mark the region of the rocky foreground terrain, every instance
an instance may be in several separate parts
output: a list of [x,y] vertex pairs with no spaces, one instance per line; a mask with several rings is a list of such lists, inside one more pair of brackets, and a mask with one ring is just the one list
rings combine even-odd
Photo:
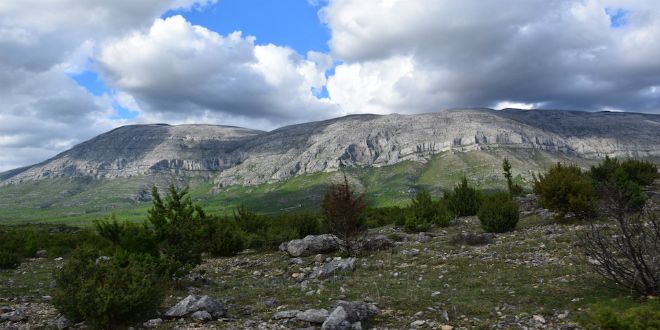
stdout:
[[[300,241],[283,244],[280,251],[262,253],[247,251],[236,257],[207,259],[189,277],[181,289],[169,292],[167,301],[160,309],[160,313],[133,328],[192,329],[558,329],[580,329],[580,318],[597,299],[626,300],[625,294],[606,291],[595,285],[601,280],[590,273],[589,264],[582,256],[582,247],[576,233],[585,228],[583,224],[558,224],[543,210],[526,210],[517,230],[508,233],[481,235],[476,217],[458,218],[450,226],[415,235],[402,233],[399,228],[385,227],[372,230],[371,237],[381,235],[372,246],[375,250],[366,252],[358,258],[349,258],[321,243],[314,249]],[[85,323],[73,324],[61,317],[49,302],[51,287],[50,271],[67,263],[66,259],[35,258],[21,265],[19,269],[0,273],[0,303],[4,329],[87,329]],[[209,307],[184,309],[203,299]],[[332,315],[340,318],[340,323],[329,324]],[[342,305],[343,314],[337,310]]]

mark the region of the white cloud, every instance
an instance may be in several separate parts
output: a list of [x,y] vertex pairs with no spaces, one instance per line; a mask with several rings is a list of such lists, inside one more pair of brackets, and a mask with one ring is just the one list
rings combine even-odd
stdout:
[[[331,98],[342,106],[343,112],[415,113],[459,107],[485,106],[497,107],[502,103],[585,110],[615,108],[629,111],[660,112],[658,101],[645,92],[660,81],[660,63],[657,59],[660,47],[660,4],[656,1],[618,1],[576,0],[556,1],[534,0],[526,1],[510,0],[496,1],[356,0],[332,0],[322,11],[322,17],[332,30],[332,38],[329,43],[333,57],[345,62],[337,67],[327,86]],[[622,9],[626,11],[626,25],[612,29],[606,9]]]
[[112,87],[123,93],[130,94],[145,118],[160,118],[171,123],[186,122],[193,118],[202,118],[208,123],[227,124],[237,122],[245,122],[245,118],[257,119],[248,127],[261,128],[330,117],[337,108],[327,100],[319,100],[312,94],[312,89],[321,89],[326,83],[325,72],[332,61],[326,54],[310,53],[307,60],[289,48],[272,45],[255,46],[253,36],[243,37],[240,31],[226,36],[222,36],[203,27],[193,25],[180,16],[175,16],[165,19],[156,19],[149,31],[135,32],[127,37],[114,39],[101,45],[95,60],[106,82]]
[[40,162],[76,144],[127,122],[123,120],[110,120],[114,112],[111,96],[97,97],[90,94],[67,75],[80,73],[91,68],[87,57],[92,55],[97,45],[110,36],[120,36],[136,29],[142,29],[151,25],[154,18],[170,8],[188,8],[213,2],[212,0],[149,0],[141,1],[117,0],[22,0],[18,1],[0,1],[0,101],[0,171]]

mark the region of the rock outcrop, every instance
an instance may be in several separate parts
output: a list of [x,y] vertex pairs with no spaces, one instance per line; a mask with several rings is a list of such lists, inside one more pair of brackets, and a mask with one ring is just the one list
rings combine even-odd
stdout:
[[124,126],[94,138],[39,164],[0,173],[0,186],[30,180],[57,177],[87,177],[102,179],[166,173],[184,176],[193,176],[202,173],[215,177],[214,181],[219,187],[235,185],[255,185],[287,179],[300,174],[335,170],[342,166],[381,166],[393,164],[406,160],[426,162],[432,154],[450,151],[459,152],[497,148],[532,149],[561,153],[589,159],[600,159],[606,156],[623,157],[660,158],[660,115],[629,113],[568,111],[560,110],[525,110],[456,109],[418,115],[354,115],[323,121],[287,126],[268,132],[234,127],[207,125],[185,125],[173,126],[162,124]]

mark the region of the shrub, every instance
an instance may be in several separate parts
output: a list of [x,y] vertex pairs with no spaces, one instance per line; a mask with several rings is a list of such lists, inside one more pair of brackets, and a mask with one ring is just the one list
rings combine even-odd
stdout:
[[566,215],[570,213],[579,219],[586,219],[595,215],[598,209],[600,202],[594,189],[590,178],[582,172],[580,168],[573,164],[566,166],[559,163],[551,167],[545,175],[539,174],[538,177],[534,176],[533,188],[535,193],[539,196],[537,201],[538,205],[558,213],[556,219],[564,219]]
[[511,166],[507,158],[504,158],[502,166],[503,167],[505,179],[507,180],[507,185],[510,197],[512,198],[515,196],[521,195],[523,192],[523,188],[518,184],[514,184],[511,172]]
[[613,224],[602,224],[596,225],[592,220],[588,229],[578,235],[584,243],[585,256],[596,261],[588,263],[599,275],[606,279],[610,287],[628,292],[636,292],[642,295],[650,295],[655,296],[660,295],[660,264],[657,259],[660,254],[660,220],[654,212],[646,212],[633,215],[627,214],[616,218]]
[[404,231],[408,233],[413,233],[427,231],[431,228],[431,222],[424,218],[418,217],[414,215],[406,216],[406,220],[404,224]]
[[428,230],[431,224],[438,226],[444,227],[448,226],[451,219],[451,215],[445,206],[442,200],[438,201],[433,201],[431,195],[427,190],[424,189],[417,193],[406,210],[405,224],[409,222],[409,218],[417,218],[412,222],[416,222],[421,225],[426,229],[415,230],[412,226],[404,224],[404,229],[407,228],[413,232]]
[[364,214],[368,222],[371,222],[371,225],[367,225],[367,227],[371,228],[380,226],[384,226],[390,224],[394,224],[398,226],[403,226],[405,219],[405,209],[398,206],[392,206],[390,207],[382,207],[374,208],[370,207],[365,210]]
[[253,249],[264,249],[268,244],[268,239],[267,235],[268,229],[267,221],[266,217],[257,214],[257,213],[241,204],[233,213],[234,221],[243,232],[245,241],[245,247]]
[[105,238],[117,246],[129,253],[134,254],[147,254],[156,257],[160,256],[155,232],[150,229],[145,221],[140,225],[132,222],[126,221],[119,223],[113,215],[111,217],[93,221],[94,228],[100,236]]
[[654,310],[649,306],[643,306],[630,308],[622,312],[616,312],[613,308],[592,303],[589,307],[589,311],[586,315],[581,317],[581,324],[585,329],[618,330],[637,330],[660,329],[660,311]]
[[471,186],[468,182],[466,176],[464,175],[461,181],[461,183],[454,187],[453,192],[445,193],[444,198],[447,208],[456,216],[462,217],[465,216],[472,216],[477,215],[481,202],[481,192],[477,191],[475,187]]
[[17,268],[20,264],[21,263],[21,259],[16,253],[5,251],[0,251],[0,269],[13,269]]
[[627,173],[630,179],[637,184],[641,186],[649,185],[659,178],[658,170],[657,166],[652,163],[648,161],[644,161],[636,159],[629,158],[621,164],[621,168]]
[[489,195],[484,198],[484,201],[479,210],[478,216],[482,229],[487,232],[496,233],[503,233],[515,229],[516,226],[519,220],[519,206],[515,201],[511,201],[508,194],[504,193],[499,193],[497,194]]
[[245,247],[243,233],[233,220],[232,222],[227,216],[222,218],[219,218],[209,226],[208,238],[209,244],[208,249],[211,254],[217,256],[232,256],[242,251]]
[[325,195],[321,207],[327,219],[329,229],[335,233],[347,243],[352,242],[362,229],[364,222],[363,212],[367,208],[368,204],[365,200],[365,194],[356,194],[349,182],[345,173],[343,173],[343,183],[339,184],[332,183]]
[[163,202],[155,185],[151,193],[154,198],[152,207],[148,212],[148,219],[153,225],[160,250],[168,261],[170,274],[176,277],[182,276],[195,266],[200,264],[202,260],[201,254],[206,246],[205,236],[208,230],[209,219],[200,207],[192,202],[188,195],[188,187],[178,192],[172,184],[168,189],[169,194]]
[[93,248],[83,247],[76,251],[73,258],[60,270],[56,270],[53,276],[57,285],[52,294],[53,298],[52,303],[60,312],[73,322],[85,321],[96,327],[113,327],[138,321],[155,312],[155,308],[163,302],[165,294],[164,285],[164,280],[159,274],[156,263],[145,261],[140,262],[130,256],[127,265],[122,267],[113,262],[96,259],[100,256]]

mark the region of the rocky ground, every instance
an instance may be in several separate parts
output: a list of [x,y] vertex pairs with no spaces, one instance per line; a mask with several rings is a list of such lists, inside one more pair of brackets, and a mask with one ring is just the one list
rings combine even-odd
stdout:
[[[575,234],[584,227],[580,223],[558,224],[549,217],[532,213],[523,218],[514,232],[485,236],[471,235],[481,233],[476,217],[455,219],[450,227],[434,229],[430,234],[408,235],[393,227],[378,228],[370,233],[384,235],[394,246],[375,251],[366,251],[355,260],[337,251],[296,257],[282,251],[264,252],[247,251],[234,258],[211,258],[195,269],[179,290],[172,290],[161,309],[150,323],[136,324],[135,328],[155,327],[169,329],[349,329],[325,326],[329,316],[345,303],[362,304],[378,311],[363,318],[350,320],[349,328],[356,329],[579,329],[578,318],[595,299],[627,299],[619,294],[605,291],[593,284],[602,281],[589,272],[588,261],[582,257],[581,243]],[[0,272],[0,304],[2,311],[0,328],[10,329],[85,328],[84,324],[71,324],[61,317],[49,302],[53,268],[61,267],[67,260],[37,259],[26,260],[17,270]],[[219,314],[209,310],[210,321],[184,313],[174,316],[168,311],[191,294],[211,297],[227,310]],[[472,241],[480,241],[487,244],[469,245]]]

